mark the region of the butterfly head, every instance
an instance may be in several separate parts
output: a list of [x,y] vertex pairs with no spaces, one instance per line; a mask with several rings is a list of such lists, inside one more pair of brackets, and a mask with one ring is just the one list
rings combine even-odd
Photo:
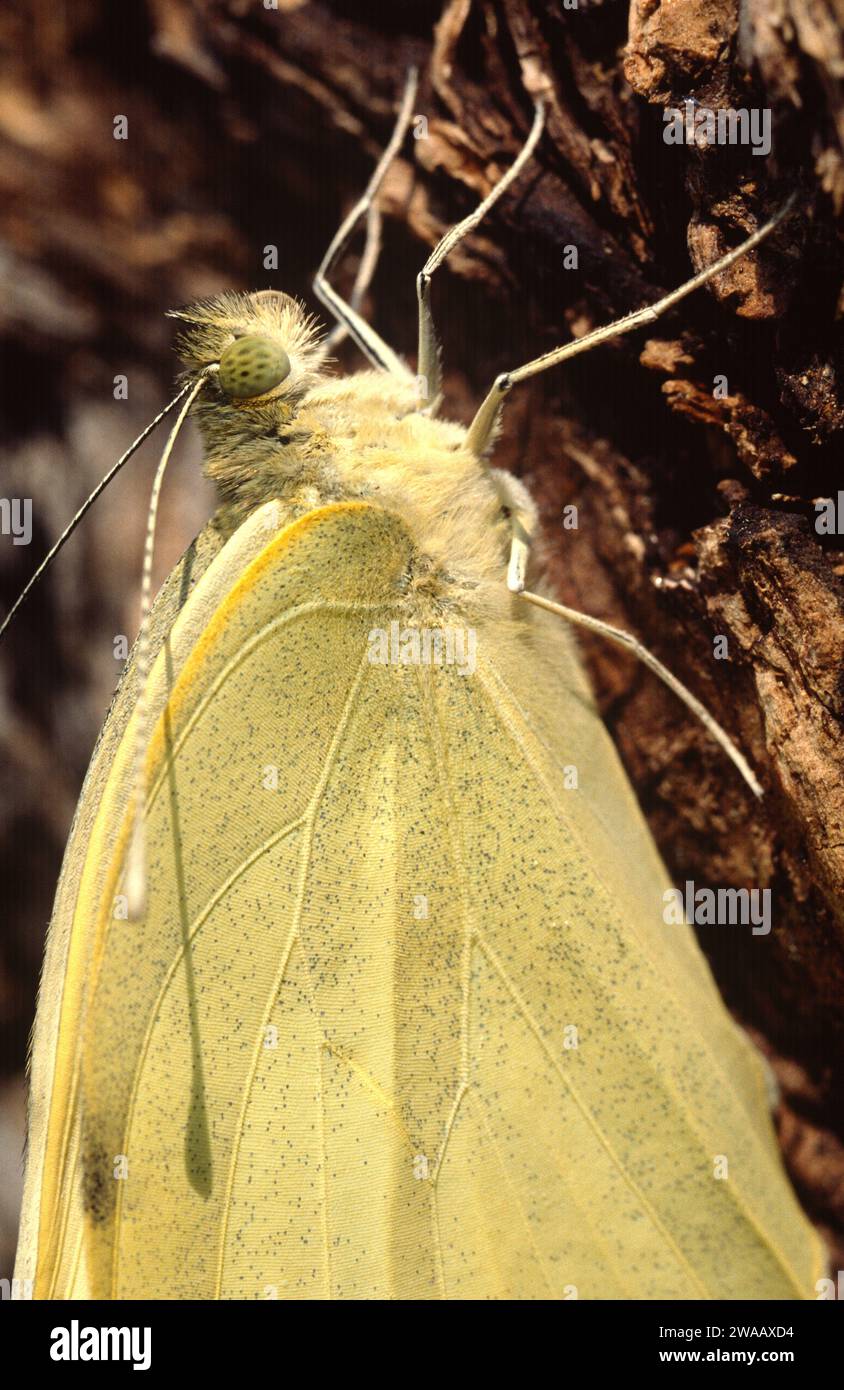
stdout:
[[189,370],[205,370],[216,364],[213,380],[220,397],[235,406],[265,405],[272,401],[296,399],[317,381],[322,360],[317,324],[298,301],[280,291],[268,290],[249,294],[227,293],[171,313],[187,326],[177,342],[178,353]]

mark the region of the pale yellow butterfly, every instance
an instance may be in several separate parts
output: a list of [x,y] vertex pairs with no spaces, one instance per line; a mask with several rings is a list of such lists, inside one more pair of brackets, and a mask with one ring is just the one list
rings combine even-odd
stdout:
[[[812,1297],[825,1257],[786,1180],[773,1131],[761,1058],[727,1014],[689,925],[665,920],[670,884],[595,705],[558,605],[529,584],[536,513],[525,488],[487,463],[503,398],[520,380],[652,318],[761,241],[778,219],[663,302],[498,378],[469,429],[439,418],[439,361],[429,304],[430,276],[530,159],[542,132],[541,106],[524,150],[502,183],[433,253],[419,279],[420,353],[415,375],[328,283],[328,273],[354,225],[366,214],[375,244],[374,192],[413,110],[411,79],[393,140],[364,197],[331,244],[315,286],[321,299],[370,359],[371,369],[340,378],[325,371],[326,346],[299,304],[278,292],[224,295],[181,312],[187,384],[177,401],[198,420],[221,509],[164,585],[104,727],[71,832],[49,937],[34,1037],[28,1165],[17,1274],[40,1298],[635,1299]],[[754,773],[713,720],[674,682],[758,794]],[[151,525],[144,588],[152,584]]]

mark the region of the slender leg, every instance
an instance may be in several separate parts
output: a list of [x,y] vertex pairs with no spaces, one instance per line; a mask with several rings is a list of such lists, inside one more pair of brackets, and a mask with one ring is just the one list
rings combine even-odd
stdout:
[[[372,281],[378,262],[382,245],[382,217],[377,203],[373,202],[367,211],[367,229],[365,245],[349,301],[350,308],[358,312],[364,297]],[[348,336],[348,329],[344,323],[338,323],[325,340],[323,346],[324,355],[330,353]]]
[[545,118],[544,105],[540,100],[536,103],[533,125],[525,143],[513,164],[474,211],[448,231],[432,252],[417,279],[419,325],[417,374],[420,384],[421,408],[431,407],[435,410],[441,387],[440,353],[430,307],[430,285],[433,274],[456,245],[477,226],[489,210],[518,176],[531,157],[542,133]]
[[[628,650],[667,685],[678,698],[693,712],[736,767],[752,792],[759,800],[764,796],[763,790],[748,762],[726,732],[697,698],[633,635],[606,623],[599,619],[555,602],[523,588],[518,591],[521,598],[576,625],[596,633]],[[511,553],[511,571],[517,539],[514,535]]]
[[[372,365],[407,379],[413,379],[410,370],[350,304],[346,302],[330,284],[327,278],[336,260],[347,244],[362,217],[368,214],[388,168],[403,140],[409,124],[418,83],[417,71],[413,67],[408,73],[401,108],[392,136],[377,165],[364,193],[340,226],[323,258],[313,282],[314,293],[353,339]],[[370,258],[365,250],[364,261],[368,263]],[[370,233],[376,223],[370,222]]]
[[789,212],[797,194],[792,194],[780,210],[766,223],[736,248],[652,305],[633,312],[580,338],[565,344],[497,378],[478,411],[468,431],[467,444],[478,457],[482,456],[490,445],[498,416],[505,397],[514,385],[615,337],[652,322],[679,301],[719,274],[753,249],[770,234]]
[[536,511],[530,498],[524,503],[524,489],[516,480],[497,470],[491,470],[491,476],[502,498],[510,508],[512,533],[506,583],[509,590],[524,600],[554,614],[575,625],[596,633],[629,651],[668,686],[672,691],[697,717],[711,736],[735,765],[746,783],[757,798],[762,798],[763,790],[745,757],[705,707],[636,637],[601,620],[550,600],[524,588],[531,542],[536,526]]

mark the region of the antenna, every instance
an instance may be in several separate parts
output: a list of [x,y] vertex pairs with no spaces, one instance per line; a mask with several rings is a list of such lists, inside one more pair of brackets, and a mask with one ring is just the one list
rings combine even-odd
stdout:
[[29,594],[43,575],[90,508],[120,470],[158,425],[191,390],[195,383],[189,382],[179,392],[145,428],[97,485],[67,526],[24,587],[0,625],[0,640]]

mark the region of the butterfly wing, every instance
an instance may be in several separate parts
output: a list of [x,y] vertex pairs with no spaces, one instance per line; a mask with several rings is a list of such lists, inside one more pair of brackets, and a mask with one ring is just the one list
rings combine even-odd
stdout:
[[[35,1282],[44,1183],[49,1187],[51,1174],[44,1172],[48,1123],[63,1124],[67,1117],[54,1118],[64,1103],[62,1080],[55,1073],[63,1002],[70,1014],[74,975],[71,957],[86,950],[83,929],[72,930],[79,886],[95,815],[137,698],[136,669],[132,652],[95,748],[70,833],[47,939],[39,989],[38,1010],[31,1041],[28,1075],[27,1159],[15,1274],[31,1288]],[[222,535],[213,523],[208,525],[172,571],[155,603],[149,628],[150,653],[154,659],[169,635],[171,654],[178,643],[182,658],[226,586],[226,569],[248,561],[278,527],[278,504],[271,504],[250,520],[228,553],[232,566],[217,565],[211,583],[204,586],[196,603],[191,603],[191,623],[177,623],[181,612],[223,546]],[[166,692],[160,685],[150,696],[153,713]],[[65,1036],[72,1035],[72,1025],[66,1025]],[[79,1296],[85,1296],[84,1281],[79,1288]],[[76,989],[82,981],[75,975]]]
[[[823,1272],[823,1250],[788,1186],[774,1134],[760,1057],[726,1012],[690,928],[664,923],[666,876],[605,729],[577,692],[577,678],[561,674],[557,707],[551,712],[510,650],[489,650],[473,682],[439,684],[444,763],[457,787],[466,894],[474,917],[467,1009],[468,1081],[436,1187],[449,1297],[487,1297],[492,1270],[496,1297],[564,1297],[632,1299],[814,1297],[814,1282]],[[476,757],[460,732],[470,726]],[[565,774],[576,767],[577,786]]]
[[37,1265],[35,1297],[318,1298],[807,1297],[820,1271],[820,1249],[783,1176],[756,1055],[728,1017],[689,929],[662,922],[665,874],[566,639],[545,613],[479,631],[477,668],[372,662],[371,630],[387,633],[400,610],[413,545],[402,522],[375,507],[343,503],[219,554],[182,609],[154,669],[151,704],[158,716],[147,757],[148,910],[139,924],[120,916],[134,727],[103,735],[104,769],[85,791],[54,922],[35,1039],[33,1128],[21,1278]]

